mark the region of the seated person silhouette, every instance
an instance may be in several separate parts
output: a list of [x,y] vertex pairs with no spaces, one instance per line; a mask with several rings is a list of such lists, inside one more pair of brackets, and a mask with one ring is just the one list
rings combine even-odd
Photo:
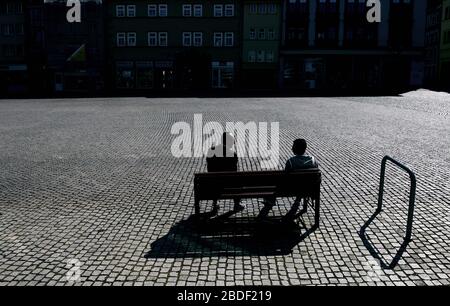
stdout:
[[307,144],[306,139],[296,139],[293,144],[292,150],[295,155],[289,159],[286,163],[285,170],[288,171],[306,169],[318,168],[318,164],[316,160],[313,156],[306,154]]
[[[293,143],[292,149],[294,156],[288,159],[285,166],[285,171],[293,171],[297,170],[318,168],[319,164],[313,156],[306,154],[307,144],[306,139],[296,139]],[[272,197],[267,197],[263,202],[265,206],[259,217],[265,217],[273,206],[276,204],[276,198]],[[301,198],[296,198],[294,203],[291,209],[285,217],[285,220],[291,217],[295,216],[300,204]],[[308,199],[304,199],[304,209],[305,211],[308,203]]]
[[[213,146],[209,151],[206,159],[208,172],[236,172],[238,169],[238,157],[236,152],[234,149],[235,144],[235,140],[233,136],[229,133],[225,132],[222,136],[222,143],[216,146]],[[234,201],[234,211],[240,211],[246,208],[244,205],[240,204],[240,199],[236,198]],[[217,204],[218,200],[214,200],[213,205],[213,214],[217,214],[219,209]]]

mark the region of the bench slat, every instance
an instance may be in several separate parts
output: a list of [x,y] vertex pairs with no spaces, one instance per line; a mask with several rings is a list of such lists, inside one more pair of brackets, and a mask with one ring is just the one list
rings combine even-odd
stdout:
[[309,169],[291,172],[281,171],[240,172],[225,172],[199,173],[195,174],[194,184],[195,198],[198,200],[211,200],[216,199],[238,197],[244,198],[273,196],[284,197],[292,197],[299,196],[316,198],[320,196],[321,173],[319,169]]
[[259,198],[264,197],[275,196],[275,192],[248,192],[246,193],[243,192],[239,193],[224,193],[220,195],[220,198]]

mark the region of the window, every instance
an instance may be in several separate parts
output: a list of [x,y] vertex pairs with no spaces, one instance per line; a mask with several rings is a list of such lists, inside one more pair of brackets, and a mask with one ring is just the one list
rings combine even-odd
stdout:
[[214,17],[222,17],[223,15],[223,5],[214,5]]
[[15,3],[11,2],[12,3],[7,3],[7,14],[14,14],[15,12]]
[[122,32],[118,32],[120,33],[117,33],[117,46],[122,47],[122,46],[126,46],[126,33]]
[[250,30],[249,36],[250,40],[255,40],[256,38],[256,30],[253,28],[251,29]]
[[117,62],[116,65],[116,84],[117,88],[134,88],[135,84],[135,76],[134,71],[133,62]]
[[14,34],[14,24],[2,24],[1,27],[1,32],[3,36],[13,36]]
[[214,35],[214,46],[217,47],[222,47],[223,45],[223,33],[217,32],[215,32]]
[[255,3],[251,4],[250,5],[250,13],[252,14],[256,14],[258,10],[258,5]]
[[212,84],[211,84],[213,88],[231,88],[233,84],[234,72],[234,62],[223,62],[213,61],[212,64]]
[[158,35],[157,32],[149,32],[148,35],[148,46],[157,46],[158,44],[158,38],[157,40]]
[[260,29],[258,33],[258,39],[260,40],[264,40],[265,38],[265,29]]
[[18,35],[23,35],[24,33],[24,26],[21,22],[20,24],[16,24],[15,27],[15,33]]
[[134,32],[130,32],[128,33],[127,34],[127,45],[130,46],[136,46],[136,33]]
[[203,13],[203,7],[200,3],[199,5],[194,5],[194,17],[202,17]]
[[234,15],[234,4],[226,4],[225,7],[225,16],[228,17],[233,17]]
[[125,5],[116,5],[116,17],[125,17]]
[[183,36],[182,41],[183,46],[191,46],[192,44],[192,33],[190,32],[183,32]]
[[266,14],[267,12],[267,5],[265,4],[259,4],[258,9],[258,13],[261,14]]
[[184,4],[182,8],[182,15],[185,17],[192,17],[190,16],[198,17],[202,17],[203,15],[203,5],[199,4],[193,5],[188,4]]
[[225,35],[225,46],[230,47],[234,45],[234,33],[232,32],[226,32]]
[[149,89],[153,88],[154,82],[154,77],[153,62],[136,62],[136,87],[140,89]]
[[22,3],[14,3],[14,1],[8,2],[10,3],[5,3],[5,1],[0,1],[0,13],[1,15],[8,14],[10,15],[15,14],[22,14],[23,12],[23,8]]
[[156,17],[158,14],[157,5],[153,4],[149,4],[151,5],[148,5],[148,16],[151,17]]
[[136,17],[136,5],[127,5],[127,17]]
[[168,46],[168,33],[166,32],[160,32],[159,35],[158,40],[159,38],[159,46]]
[[274,60],[274,55],[273,51],[267,51],[266,54],[266,62],[273,62]]
[[255,62],[256,58],[256,52],[254,51],[249,51],[248,54],[248,62]]
[[261,63],[265,61],[265,51],[261,50],[258,50],[257,53],[257,62]]
[[201,32],[194,32],[193,35],[193,45],[197,47],[198,47],[203,45],[203,33]]
[[168,15],[168,5],[166,4],[161,4],[158,6],[159,12],[159,16],[162,17],[167,17]]
[[277,5],[273,3],[268,5],[268,10],[269,14],[276,14],[277,12]]
[[184,17],[188,17],[192,16],[192,6],[190,5],[183,5],[182,8],[182,14]]

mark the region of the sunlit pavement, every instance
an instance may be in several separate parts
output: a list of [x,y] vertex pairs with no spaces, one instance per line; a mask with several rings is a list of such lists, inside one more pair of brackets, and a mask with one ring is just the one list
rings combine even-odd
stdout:
[[[0,285],[103,285],[272,285],[353,284],[437,285],[450,284],[450,94],[419,91],[396,97],[309,98],[158,99],[136,98],[39,100],[0,100]],[[203,158],[175,159],[171,152],[173,124],[182,120],[192,125],[195,114],[202,114],[204,122],[280,122],[280,169],[289,156],[292,139],[307,138],[310,153],[318,159],[323,172],[321,225],[319,229],[280,254],[270,248],[271,242],[258,242],[250,248],[238,230],[206,239],[186,222],[193,213],[193,175],[206,169]],[[357,231],[376,209],[381,159],[386,155],[394,157],[414,170],[418,179],[413,238],[395,269],[384,269],[382,264],[392,261],[405,233],[409,186],[408,176],[388,166],[384,210],[367,231],[370,242],[381,256],[381,263],[369,253]],[[252,222],[263,206],[256,200],[245,201],[247,208],[229,219]],[[260,170],[260,158],[242,158],[239,164],[240,170]],[[281,199],[269,216],[281,216],[290,208],[290,199]],[[298,228],[307,227],[311,212],[298,222]],[[221,203],[220,214],[232,209],[232,202]],[[284,241],[286,232],[273,233],[273,240]]]

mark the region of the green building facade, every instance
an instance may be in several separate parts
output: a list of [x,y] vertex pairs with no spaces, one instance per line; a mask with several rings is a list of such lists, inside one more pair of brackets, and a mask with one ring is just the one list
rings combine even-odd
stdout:
[[130,0],[107,1],[108,38],[107,49],[111,70],[110,81],[113,89],[124,91],[169,90],[178,90],[230,89],[235,87],[239,78],[241,39],[241,6],[240,1],[232,0],[208,1],[204,0],[195,2],[178,0],[156,1]]
[[243,28],[242,35],[243,39],[242,48],[242,78],[243,86],[250,89],[265,89],[276,88],[277,84],[279,65],[279,50],[281,35],[281,20],[282,12],[281,1],[271,0],[266,0],[260,1],[250,0],[244,1],[243,14]]

